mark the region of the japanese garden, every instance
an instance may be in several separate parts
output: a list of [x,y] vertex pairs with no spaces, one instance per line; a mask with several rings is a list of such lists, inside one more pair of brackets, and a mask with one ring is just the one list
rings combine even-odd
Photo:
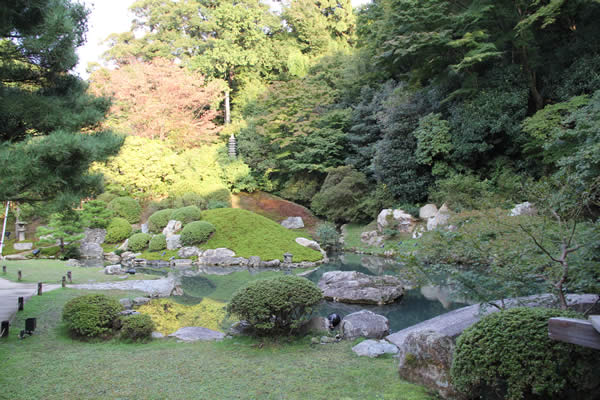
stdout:
[[[0,399],[512,399],[600,399],[600,39],[600,0],[369,0],[128,0],[129,31],[110,33],[83,74],[78,53],[96,28],[94,4],[81,0],[10,0],[0,3],[0,266]],[[100,24],[111,27],[109,15]]]

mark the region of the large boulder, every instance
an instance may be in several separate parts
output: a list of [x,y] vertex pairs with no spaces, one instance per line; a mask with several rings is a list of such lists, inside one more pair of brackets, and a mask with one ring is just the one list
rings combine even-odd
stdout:
[[80,257],[84,259],[102,259],[104,255],[104,251],[100,244],[93,242],[85,242],[85,241],[81,243],[79,248],[80,252]]
[[533,216],[537,215],[537,210],[533,204],[529,202],[523,202],[525,203],[516,204],[514,208],[510,211],[510,216],[519,216],[524,215],[529,216]]
[[380,305],[392,303],[403,295],[403,291],[402,282],[396,277],[387,275],[377,276],[371,276],[355,271],[333,271],[324,273],[319,282],[318,286],[323,292],[325,299],[346,303],[371,304],[376,304]]
[[174,220],[170,220],[167,225],[163,230],[162,233],[168,238],[171,236],[176,234],[176,232],[180,231],[182,228],[182,222],[180,221]]
[[426,204],[426,205],[420,208],[419,211],[419,218],[425,220],[435,216],[437,214],[438,210],[437,206],[434,204]]
[[224,333],[212,330],[207,328],[201,327],[184,327],[169,335],[169,337],[175,337],[183,341],[189,342],[194,341],[206,341],[215,340],[219,341],[226,337]]
[[434,217],[430,217],[427,222],[427,230],[430,231],[434,230],[438,228],[444,227],[448,225],[451,215],[450,211],[445,202],[437,212]]
[[116,264],[120,263],[121,259],[121,257],[113,252],[109,252],[111,253],[104,253],[103,257],[105,261],[111,264]]
[[295,239],[296,243],[300,245],[320,252],[325,260],[327,260],[327,254],[320,246],[316,241],[312,240],[303,237],[299,237]]
[[201,256],[203,252],[196,247],[194,246],[190,246],[192,247],[182,247],[178,252],[178,257],[181,258],[188,259],[195,256]]
[[181,247],[181,235],[176,235],[175,234],[168,236],[166,239],[167,245],[167,249],[170,250],[175,250]]
[[126,272],[122,269],[120,264],[115,264],[117,265],[109,265],[104,268],[104,273],[107,275],[121,275],[125,273]]
[[350,314],[343,318],[339,328],[343,338],[351,340],[360,337],[364,337],[368,338],[381,339],[389,334],[389,321],[386,317],[379,315],[367,310],[361,310],[361,311]]
[[259,268],[261,265],[261,258],[257,256],[252,256],[248,258],[248,267],[253,268]]
[[288,229],[299,229],[304,227],[304,225],[303,221],[301,217],[289,217],[284,220],[281,223],[282,226]]
[[360,356],[367,356],[371,358],[375,358],[381,355],[386,354],[398,354],[398,348],[394,345],[384,340],[374,340],[370,339],[362,342],[352,348],[353,352]]
[[22,243],[16,242],[18,243],[14,243],[13,246],[14,250],[21,251],[31,250],[33,247],[33,243],[29,242],[20,242]]
[[142,223],[140,228],[142,233],[150,233],[149,230],[148,224],[146,223],[143,224]]
[[414,217],[400,209],[384,209],[379,214],[377,218],[377,227],[379,232],[383,233],[385,229],[389,229],[391,228],[398,231],[398,232],[411,233],[417,223]]
[[219,248],[215,249],[209,249],[205,251],[202,255],[202,256],[207,257],[235,257],[235,252],[229,249],[225,248]]
[[361,233],[361,242],[362,242],[370,246],[374,246],[379,247],[384,243],[384,237],[379,235],[379,232],[375,230],[371,231],[366,231]]
[[92,229],[86,228],[84,231],[85,238],[81,240],[84,242],[87,242],[100,244],[104,243],[107,232],[105,229],[98,228]]

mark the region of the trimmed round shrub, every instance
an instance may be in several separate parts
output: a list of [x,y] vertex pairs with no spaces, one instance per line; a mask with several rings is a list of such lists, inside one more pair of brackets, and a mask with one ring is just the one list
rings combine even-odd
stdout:
[[552,340],[548,336],[548,319],[554,317],[583,318],[580,314],[569,311],[540,308],[516,308],[485,316],[476,324],[469,328],[458,338],[451,369],[451,376],[456,389],[472,398],[501,399],[585,399],[600,388],[597,372],[600,368],[599,352],[583,347]]
[[199,194],[193,192],[189,192],[184,194],[181,198],[184,204],[184,206],[196,206],[200,208],[201,209],[205,209],[206,207],[207,201],[204,197]]
[[201,211],[198,207],[194,206],[189,206],[181,208],[174,211],[172,215],[171,214],[171,219],[176,220],[181,222],[184,226],[192,222],[201,220]]
[[153,236],[146,233],[136,233],[129,238],[128,245],[128,250],[135,252],[141,251],[148,247],[149,242]]
[[101,294],[94,294],[77,297],[67,302],[64,307],[62,317],[68,328],[72,333],[81,336],[94,337],[107,334],[111,332],[113,327],[113,322],[118,316],[122,308],[121,304],[117,300]]
[[249,322],[254,329],[260,334],[270,335],[283,334],[290,334],[310,318],[314,306],[322,300],[322,292],[314,283],[305,278],[294,276],[280,276],[275,278],[253,281],[236,291],[227,306],[227,312]]
[[157,234],[159,235],[154,235],[150,240],[148,244],[148,247],[150,251],[158,251],[166,249],[167,244],[166,240],[166,236],[163,234]]
[[122,318],[121,335],[121,339],[127,339],[135,341],[145,341],[150,339],[155,328],[155,325],[150,316],[146,314],[136,314]]
[[112,219],[107,228],[107,233],[105,239],[105,243],[115,243],[120,242],[126,239],[130,236],[132,232],[132,228],[130,223],[126,219],[119,217],[117,217]]
[[196,221],[188,224],[184,227],[181,233],[181,240],[182,244],[186,246],[190,246],[204,242],[214,233],[216,229],[214,225],[208,222],[204,221]]
[[174,211],[173,209],[168,208],[154,212],[149,218],[148,221],[148,227],[151,232],[160,233],[167,225]]
[[117,197],[108,204],[108,208],[114,211],[115,215],[126,219],[130,223],[137,223],[140,221],[141,213],[142,209],[138,202],[134,199],[129,197]]
[[107,204],[109,203],[118,196],[112,193],[108,192],[104,192],[97,196],[96,199],[97,200],[105,202]]

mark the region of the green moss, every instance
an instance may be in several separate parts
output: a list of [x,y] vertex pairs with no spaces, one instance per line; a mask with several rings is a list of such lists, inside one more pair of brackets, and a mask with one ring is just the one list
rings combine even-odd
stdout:
[[302,261],[316,261],[321,259],[322,255],[316,251],[297,244],[294,240],[300,235],[296,232],[288,230],[277,223],[259,215],[251,212],[239,209],[216,209],[203,212],[203,220],[210,222],[216,227],[216,231],[203,247],[204,249],[225,247],[235,251],[237,256],[242,257],[258,256],[265,260],[279,259],[283,261],[283,254],[287,252],[293,254],[293,260],[297,262]]

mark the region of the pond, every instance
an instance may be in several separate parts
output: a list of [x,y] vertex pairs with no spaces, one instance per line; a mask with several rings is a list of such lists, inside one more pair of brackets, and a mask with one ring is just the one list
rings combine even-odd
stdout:
[[[334,312],[344,316],[362,309],[366,309],[385,316],[390,320],[390,329],[394,332],[469,304],[453,300],[451,287],[444,285],[408,288],[403,297],[394,303],[382,306],[372,305],[348,304],[324,301],[315,312],[319,315],[324,316]],[[181,284],[185,295],[172,298],[178,302],[191,305],[200,303],[204,297],[225,303],[229,300],[234,292],[248,281],[276,276],[282,272],[272,271],[258,272],[251,270],[238,268],[229,274],[209,274],[192,269],[176,271],[177,274],[181,274]],[[330,262],[307,274],[307,278],[316,283],[325,272],[338,270],[345,271],[357,271],[371,275],[379,275],[386,274],[402,276],[403,266],[394,260],[373,256],[368,256],[344,253],[332,258]],[[145,270],[143,272],[148,273],[153,271]]]

